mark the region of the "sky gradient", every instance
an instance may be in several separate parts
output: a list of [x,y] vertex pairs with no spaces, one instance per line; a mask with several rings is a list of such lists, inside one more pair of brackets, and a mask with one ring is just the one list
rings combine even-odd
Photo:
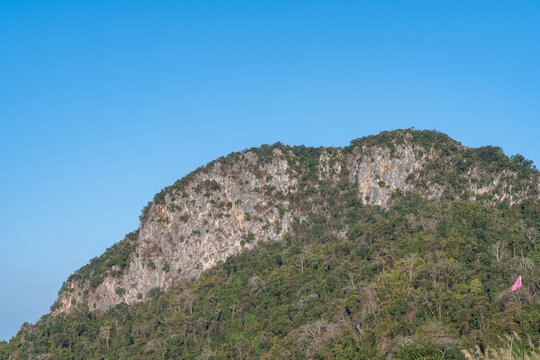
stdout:
[[519,153],[539,164],[540,119],[540,1],[520,1],[148,1],[6,1],[0,1],[0,197],[0,340],[9,340],[24,321],[33,322],[49,310],[64,279],[138,226],[139,211],[159,190],[207,162],[231,152],[278,141],[291,145],[344,146],[352,139],[396,128],[438,129],[467,146],[500,145],[508,155]]

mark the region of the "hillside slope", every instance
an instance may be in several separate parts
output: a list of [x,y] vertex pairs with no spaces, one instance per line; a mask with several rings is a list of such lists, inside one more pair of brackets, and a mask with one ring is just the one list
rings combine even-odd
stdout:
[[[514,331],[532,336],[531,342],[537,342],[540,323],[540,251],[535,238],[539,228],[539,172],[522,156],[506,157],[498,147],[470,149],[440,133],[431,131],[397,130],[353,141],[347,148],[319,148],[291,147],[277,144],[231,154],[202,167],[159,193],[143,211],[140,228],[71,276],[63,286],[50,314],[33,326],[26,324],[11,342],[0,347],[0,358],[26,358],[28,354],[75,359],[83,347],[88,349],[88,358],[256,358],[367,358],[404,355],[418,348],[443,351],[447,357],[462,357],[459,350],[479,344],[504,345],[499,337]],[[523,275],[525,285],[518,294],[506,290],[518,273]]]
[[[396,191],[418,193],[425,199],[489,197],[494,200],[507,200],[509,205],[528,197],[538,197],[538,187],[523,180],[533,173],[519,158],[509,161],[498,148],[467,149],[443,134],[408,130],[385,133],[352,142],[347,149],[290,147],[279,144],[232,154],[196,171],[159,193],[143,211],[140,228],[100,257],[71,276],[63,287],[53,313],[62,312],[85,302],[92,309],[107,309],[122,302],[132,304],[141,300],[153,288],[170,289],[183,281],[198,277],[201,273],[245,248],[252,249],[261,241],[279,241],[290,229],[293,219],[305,220],[310,212],[317,210],[317,204],[305,204],[323,190],[351,184],[357,189],[357,195],[364,203],[387,207],[392,193]],[[342,237],[346,229],[336,234]]]

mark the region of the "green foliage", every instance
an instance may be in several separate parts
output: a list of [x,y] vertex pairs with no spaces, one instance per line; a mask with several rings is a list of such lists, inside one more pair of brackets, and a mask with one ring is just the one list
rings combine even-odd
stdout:
[[212,180],[210,183],[211,188],[212,190],[216,190],[220,189],[220,187],[216,180]]
[[279,212],[279,215],[280,219],[283,219],[284,215],[286,211],[286,209],[283,205],[279,204],[277,207]]
[[[111,246],[105,253],[98,257],[91,259],[89,263],[78,270],[68,278],[61,288],[60,293],[68,290],[70,284],[74,282],[79,282],[81,287],[93,289],[103,282],[104,277],[108,275],[113,276],[120,276],[124,271],[129,262],[131,255],[135,249],[135,243],[138,237],[138,230],[127,235],[125,239]],[[112,270],[114,266],[119,270]]]
[[254,233],[250,232],[242,236],[242,238],[245,242],[249,243],[255,239],[255,237]]
[[[90,312],[83,307],[66,315],[46,316],[29,332],[23,329],[10,343],[0,345],[0,351],[25,358],[46,353],[60,359],[72,354],[75,358],[97,359],[103,357],[148,359],[161,358],[192,358],[212,353],[215,358],[238,358],[241,352],[246,358],[266,358],[363,359],[384,358],[391,352],[397,359],[463,359],[460,349],[473,347],[480,343],[496,348],[504,345],[498,335],[516,332],[536,343],[540,340],[540,305],[528,296],[540,274],[537,263],[530,265],[521,290],[514,299],[507,293],[522,260],[534,251],[533,247],[524,248],[521,242],[525,240],[518,224],[540,224],[538,202],[526,202],[512,207],[492,208],[476,202],[458,201],[427,201],[406,194],[398,197],[389,209],[365,206],[350,200],[348,193],[331,195],[340,217],[312,213],[306,221],[296,221],[281,243],[263,243],[256,249],[230,258],[223,264],[205,273],[201,278],[165,293],[156,287],[147,294],[145,302],[131,306],[120,305],[104,313]],[[343,222],[350,223],[346,238],[328,240],[327,236]],[[497,262],[491,247],[500,242],[504,245],[505,262]],[[111,332],[108,344],[100,334],[109,327]],[[20,346],[22,340],[31,342],[32,346]],[[78,328],[75,338],[70,335],[73,328]]]
[[423,359],[427,360],[429,359],[436,360],[440,360],[445,359],[441,352],[436,349],[432,348],[424,348],[420,349],[410,349],[403,353],[398,356],[402,359],[413,360],[419,360]]
[[453,140],[445,134],[434,130],[432,131],[422,130],[405,129],[403,130],[395,130],[382,132],[376,135],[373,135],[351,141],[350,146],[346,147],[346,150],[351,151],[356,148],[364,148],[379,147],[388,148],[390,151],[392,156],[396,156],[396,146],[402,144],[407,141],[428,151],[433,149],[438,150],[443,150],[447,152],[455,151],[459,143]]
[[162,271],[167,272],[171,271],[170,270],[170,266],[168,263],[163,266]]

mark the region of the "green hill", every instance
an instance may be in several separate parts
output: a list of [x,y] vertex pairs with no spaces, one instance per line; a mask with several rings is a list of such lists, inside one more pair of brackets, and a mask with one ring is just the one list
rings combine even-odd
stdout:
[[[346,149],[294,147],[277,144],[232,154],[200,169],[160,192],[143,212],[140,229],[74,274],[65,284],[51,314],[44,315],[35,325],[25,324],[11,342],[0,344],[0,359],[435,359],[496,358],[511,347],[514,358],[538,358],[540,350],[540,248],[537,237],[540,226],[539,174],[531,162],[518,155],[509,159],[498,147],[467,148],[443,134],[432,131],[398,130],[355,140]],[[175,210],[173,197],[185,203],[206,201],[217,209],[201,218],[203,232],[214,234],[228,227],[221,220],[241,205],[221,203],[228,179],[246,183],[245,168],[268,185],[277,177],[268,172],[280,161],[285,164],[284,191],[269,187],[249,190],[272,211],[244,207],[239,225],[246,231],[238,234],[239,250],[210,266],[198,270],[176,254],[156,249],[149,255],[142,252],[144,229],[153,229],[153,239],[161,240],[162,229],[175,224],[189,226],[185,212]],[[122,281],[143,262],[145,274],[159,274],[165,283],[129,297],[130,288],[118,287],[106,302],[100,297],[102,284]],[[524,285],[513,293],[509,288],[520,274]],[[160,263],[162,258],[184,260],[186,269],[174,262]],[[246,205],[251,195],[238,194]],[[205,173],[217,180],[204,182]],[[215,217],[217,231],[208,223]],[[203,235],[190,232],[190,240]],[[151,262],[138,260],[148,255]],[[488,357],[472,354],[477,350]]]

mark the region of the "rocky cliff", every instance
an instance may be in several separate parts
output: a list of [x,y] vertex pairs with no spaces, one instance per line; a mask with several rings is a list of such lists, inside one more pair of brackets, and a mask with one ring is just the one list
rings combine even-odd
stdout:
[[[513,203],[525,198],[539,198],[538,172],[522,156],[506,157],[499,148],[488,147],[470,149],[440,133],[432,131],[397,130],[352,141],[350,146],[343,148],[309,148],[301,146],[268,145],[231,154],[195,171],[158,193],[143,211],[140,228],[72,275],[63,286],[52,309],[54,314],[85,304],[91,309],[106,309],[123,302],[129,304],[144,300],[147,293],[156,288],[167,290],[183,282],[200,276],[202,272],[213,267],[245,249],[250,249],[265,241],[279,241],[286,236],[293,223],[301,223],[311,212],[324,213],[327,203],[320,201],[320,196],[334,191],[351,192],[351,199],[386,208],[395,196],[411,195],[430,199],[459,198],[474,201]],[[340,237],[347,231],[336,228],[336,236]]]

